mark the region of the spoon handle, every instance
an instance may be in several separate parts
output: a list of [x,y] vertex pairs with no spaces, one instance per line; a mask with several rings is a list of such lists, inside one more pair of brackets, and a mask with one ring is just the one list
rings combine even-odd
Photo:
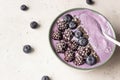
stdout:
[[120,46],[120,42],[110,37],[110,36],[103,32],[103,35],[109,40],[115,44],[119,46]]

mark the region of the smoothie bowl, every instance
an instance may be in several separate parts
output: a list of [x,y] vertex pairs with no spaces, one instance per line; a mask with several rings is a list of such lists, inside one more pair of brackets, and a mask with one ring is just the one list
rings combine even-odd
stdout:
[[102,33],[100,29],[105,30],[106,34],[110,35],[113,38],[115,38],[115,33],[111,25],[107,19],[104,16],[97,12],[89,9],[83,8],[78,8],[80,9],[75,9],[69,10],[63,13],[56,18],[52,25],[50,29],[49,36],[50,44],[54,52],[60,60],[64,62],[66,64],[72,67],[79,69],[87,70],[95,68],[102,65],[108,61],[111,57],[114,52],[115,48],[115,44],[108,40],[106,38]]

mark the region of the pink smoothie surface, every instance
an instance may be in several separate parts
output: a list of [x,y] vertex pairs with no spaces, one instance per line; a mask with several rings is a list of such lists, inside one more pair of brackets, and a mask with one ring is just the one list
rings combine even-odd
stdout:
[[[80,65],[81,66],[76,66],[76,65],[72,63],[74,62],[68,62],[64,61],[64,56],[65,55],[56,53],[59,58],[67,64],[74,67],[78,68],[87,69],[96,67],[106,62],[112,55],[115,48],[115,44],[114,44],[110,41],[105,38],[101,31],[101,27],[106,33],[107,34],[111,36],[111,37],[115,38],[114,32],[111,25],[110,24],[104,17],[96,12],[92,11],[88,9],[79,9],[75,10],[69,11],[65,13],[59,17],[57,19],[54,23],[51,28],[51,31],[53,31],[57,30],[57,21],[62,18],[64,18],[62,17],[66,14],[72,14],[70,15],[75,16],[81,20],[81,25],[87,33],[89,36],[89,42],[97,54],[99,56],[100,60],[97,64],[91,66],[86,64]],[[58,41],[54,40],[51,39],[52,48],[55,50],[55,46]]]

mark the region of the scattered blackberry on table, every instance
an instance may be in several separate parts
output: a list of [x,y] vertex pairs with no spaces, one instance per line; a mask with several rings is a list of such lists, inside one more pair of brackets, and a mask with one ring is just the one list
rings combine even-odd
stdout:
[[79,42],[79,45],[82,46],[86,46],[88,43],[88,39],[83,37],[81,37],[78,42]]
[[69,29],[66,29],[64,33],[63,34],[63,39],[66,41],[70,41],[73,37],[73,31]]
[[75,56],[75,52],[72,50],[68,48],[64,55],[65,56],[64,60],[68,62],[70,62],[74,60]]
[[41,80],[50,80],[49,76],[43,76]]
[[77,49],[79,45],[77,42],[78,41],[73,40],[71,41],[69,41],[68,44],[69,48],[73,50],[73,51],[77,50]]
[[94,4],[93,0],[86,0],[86,3],[90,5],[93,5]]
[[30,24],[30,26],[33,30],[34,29],[39,27],[39,25],[36,21],[32,21]]
[[76,59],[72,62],[76,65],[79,66],[85,63],[83,56],[80,55],[76,53],[75,58]]
[[67,14],[63,17],[63,19],[66,23],[70,23],[68,22],[72,21],[73,17],[71,16],[73,15]]
[[87,57],[86,60],[86,64],[91,65],[92,65],[96,64],[97,60],[93,55],[91,55]]
[[73,21],[72,20],[69,24],[69,28],[72,29],[78,28],[76,27],[78,26],[77,22]]
[[24,45],[23,50],[25,53],[31,53],[32,51],[32,47],[29,45]]
[[24,11],[28,10],[28,7],[24,4],[22,5],[21,5],[20,9]]
[[79,46],[77,50],[78,51],[76,52],[85,58],[91,54],[91,49],[87,47],[83,47]]
[[56,31],[52,33],[52,39],[57,40],[61,40],[62,38],[62,33],[60,31]]
[[58,21],[57,25],[58,23],[58,30],[63,32],[64,30],[65,32],[65,28],[66,29],[70,26],[63,21]]
[[60,53],[64,53],[66,51],[67,47],[67,45],[65,41],[62,40],[56,44],[56,52]]

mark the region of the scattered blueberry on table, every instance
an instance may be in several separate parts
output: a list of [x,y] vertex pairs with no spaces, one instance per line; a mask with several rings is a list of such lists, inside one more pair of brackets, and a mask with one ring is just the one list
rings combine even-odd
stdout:
[[28,7],[24,4],[22,5],[21,5],[20,9],[24,11],[28,10]]
[[41,80],[50,80],[50,77],[48,76],[43,76]]
[[25,53],[31,53],[32,51],[32,47],[29,45],[24,45],[23,50]]
[[33,29],[35,29],[39,27],[39,25],[36,21],[32,21],[30,24],[30,27]]
[[86,3],[89,5],[93,5],[94,3],[94,1],[92,0],[86,0]]

